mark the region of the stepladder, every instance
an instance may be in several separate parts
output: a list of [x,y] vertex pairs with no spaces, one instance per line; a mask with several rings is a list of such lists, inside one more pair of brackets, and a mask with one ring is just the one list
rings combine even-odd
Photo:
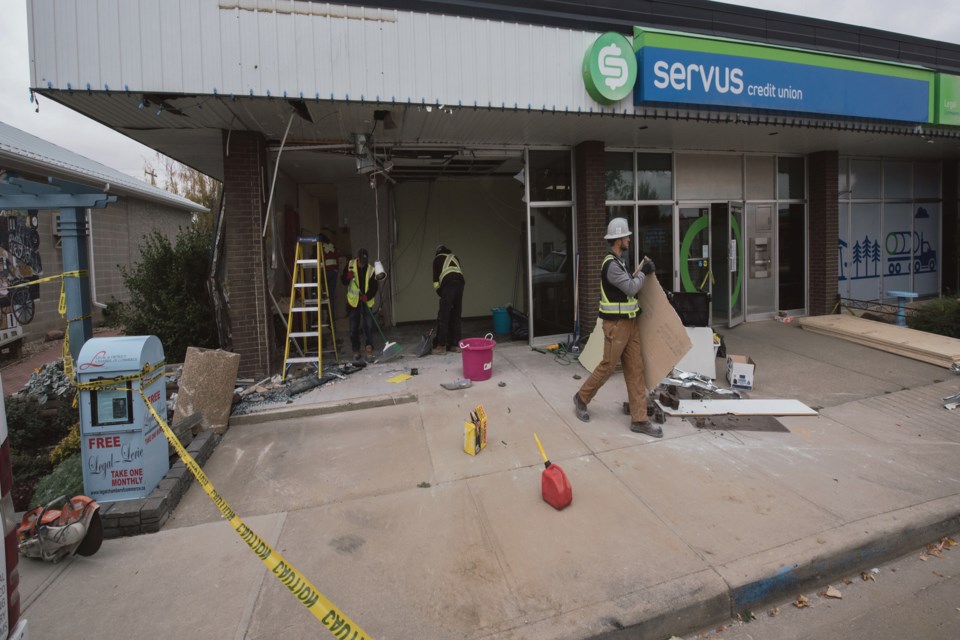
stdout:
[[322,377],[324,356],[332,357],[335,362],[340,362],[335,332],[335,318],[330,298],[322,245],[319,237],[305,236],[299,238],[296,246],[287,319],[287,332],[281,378],[285,381],[294,365],[304,365],[316,369],[317,377]]

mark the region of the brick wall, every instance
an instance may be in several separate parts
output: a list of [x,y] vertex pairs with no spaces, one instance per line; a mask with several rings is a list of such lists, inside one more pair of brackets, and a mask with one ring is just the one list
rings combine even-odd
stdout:
[[837,245],[839,234],[838,197],[838,151],[822,151],[808,155],[809,222],[809,314],[814,315],[823,315],[831,313],[837,301],[838,256]]
[[267,182],[262,174],[265,166],[265,143],[260,135],[249,132],[234,131],[229,137],[229,149],[225,148],[229,132],[223,131],[224,144],[225,244],[225,286],[229,294],[230,306],[230,317],[233,351],[241,355],[239,377],[264,378],[274,370],[276,349],[272,314],[267,307],[266,281],[261,236],[265,213],[265,195],[260,187]]
[[[107,304],[114,298],[121,300],[129,299],[117,266],[132,267],[140,258],[140,244],[149,230],[156,229],[173,241],[179,228],[190,223],[191,217],[189,212],[159,204],[120,195],[117,202],[91,212],[92,218],[93,253],[89,257],[92,268],[91,307],[94,325],[102,321],[102,311],[93,304],[94,300]],[[65,323],[57,311],[60,289],[59,280],[40,284],[40,297],[35,303],[35,319],[23,328],[28,339],[38,338],[51,329],[65,330]],[[63,273],[61,249],[57,246],[59,239],[55,234],[55,221],[59,210],[40,210],[39,217],[40,252],[44,277]]]
[[960,185],[958,185],[958,161],[943,161],[942,168],[942,195],[943,199],[942,208],[942,237],[941,244],[942,250],[941,271],[942,277],[941,292],[956,295],[960,290],[960,256],[958,256],[958,245],[960,245],[960,208],[958,208],[958,199],[960,199]]
[[604,143],[599,141],[584,141],[575,148],[575,172],[578,251],[580,255],[579,282],[580,331],[582,336],[590,335],[596,323],[600,293],[599,276],[601,263],[608,250],[608,244],[603,238],[606,232],[605,209],[606,191],[604,175]]

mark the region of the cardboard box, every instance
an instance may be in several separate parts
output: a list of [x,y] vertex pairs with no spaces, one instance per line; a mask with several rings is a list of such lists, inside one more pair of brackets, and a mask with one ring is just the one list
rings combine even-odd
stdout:
[[752,390],[754,386],[755,364],[753,360],[747,356],[739,355],[728,355],[727,360],[727,371],[726,378],[731,387],[749,390]]
[[481,450],[485,448],[487,444],[487,416],[481,404],[479,405],[471,415],[471,420],[464,422],[464,451],[472,456],[479,454]]

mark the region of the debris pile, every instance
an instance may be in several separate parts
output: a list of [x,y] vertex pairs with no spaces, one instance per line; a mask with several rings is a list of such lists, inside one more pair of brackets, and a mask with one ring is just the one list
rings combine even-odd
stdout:
[[275,405],[282,405],[294,402],[292,397],[328,383],[345,379],[349,375],[365,368],[366,362],[346,362],[335,366],[325,368],[323,375],[318,377],[315,370],[307,370],[297,377],[290,377],[284,382],[278,374],[249,385],[250,381],[241,381],[248,386],[238,385],[235,389],[232,415],[241,415],[263,410]]
[[13,395],[23,398],[35,398],[39,404],[43,405],[49,401],[70,399],[74,390],[71,381],[64,372],[62,358],[54,362],[45,364],[33,372],[24,387]]

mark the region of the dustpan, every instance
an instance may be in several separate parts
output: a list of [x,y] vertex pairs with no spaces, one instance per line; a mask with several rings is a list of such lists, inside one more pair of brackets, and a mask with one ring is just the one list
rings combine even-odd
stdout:
[[423,357],[427,355],[431,352],[434,333],[434,329],[432,326],[422,337],[417,353],[417,357]]

